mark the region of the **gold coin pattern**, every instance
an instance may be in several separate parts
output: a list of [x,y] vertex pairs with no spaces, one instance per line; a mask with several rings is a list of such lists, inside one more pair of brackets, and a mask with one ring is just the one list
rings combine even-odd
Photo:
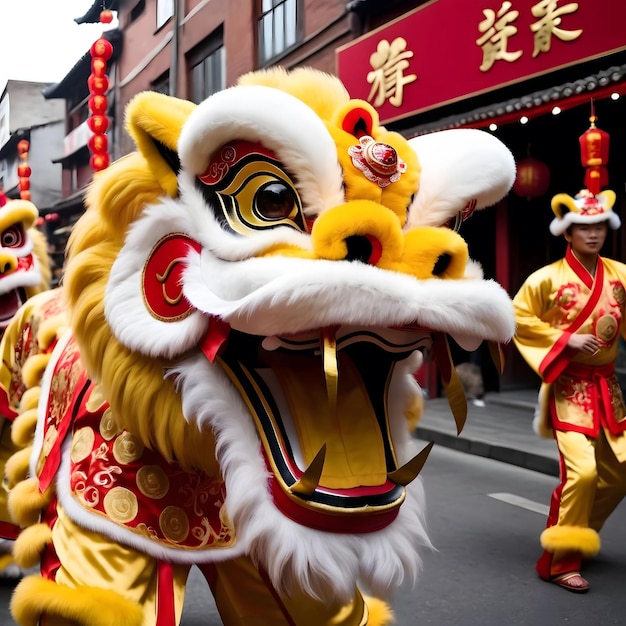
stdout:
[[110,407],[107,407],[104,412],[102,417],[100,421],[99,427],[100,433],[104,440],[108,441],[112,439],[120,432],[115,425]]
[[184,510],[179,507],[173,506],[167,506],[162,512],[159,518],[159,524],[162,532],[166,539],[174,543],[179,543],[185,540],[189,533],[189,520]]
[[137,497],[128,489],[121,487],[115,487],[108,492],[105,497],[103,503],[104,509],[107,515],[114,521],[120,523],[127,523],[133,520],[136,516],[138,512],[138,506]]
[[94,445],[95,437],[95,433],[91,427],[83,427],[76,431],[72,439],[70,455],[71,460],[73,463],[77,463],[87,458],[91,453]]
[[611,314],[606,314],[599,318],[596,324],[596,333],[597,337],[606,342],[612,340],[616,334],[618,329],[616,320]]
[[152,499],[161,499],[166,495],[169,489],[169,480],[163,469],[157,465],[151,465],[149,466],[143,466],[138,470],[136,478],[137,485],[141,493]]
[[143,443],[134,435],[126,432],[120,435],[113,444],[113,454],[115,459],[121,464],[128,464],[137,460],[142,456],[144,448]]
[[94,385],[93,389],[86,403],[86,408],[89,412],[94,413],[105,403],[105,401],[101,393],[100,387],[98,385]]

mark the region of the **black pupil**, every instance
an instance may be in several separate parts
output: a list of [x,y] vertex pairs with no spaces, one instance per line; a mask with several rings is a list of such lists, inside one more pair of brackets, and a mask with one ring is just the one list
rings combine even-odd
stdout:
[[269,219],[279,219],[287,217],[291,214],[295,201],[292,191],[286,185],[279,183],[271,183],[257,193],[256,207],[260,215]]

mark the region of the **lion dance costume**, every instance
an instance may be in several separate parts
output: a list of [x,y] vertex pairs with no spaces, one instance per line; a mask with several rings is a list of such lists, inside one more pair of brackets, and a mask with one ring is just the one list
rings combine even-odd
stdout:
[[[542,554],[536,566],[539,576],[546,581],[554,580],[573,591],[586,591],[588,585],[573,588],[568,585],[568,575],[579,577],[583,559],[593,557],[600,549],[599,531],[626,493],[626,408],[615,370],[620,335],[626,338],[626,264],[598,256],[594,276],[587,270],[568,245],[565,257],[532,273],[524,283],[514,299],[517,322],[516,345],[527,362],[542,378],[539,407],[534,426],[539,435],[556,439],[560,462],[560,481],[552,496],[546,528],[541,535]],[[562,193],[552,197],[552,208],[555,216],[549,227],[554,236],[563,235],[572,224],[589,225],[606,222],[613,231],[622,225],[618,216],[612,209],[616,198],[615,192],[607,190],[594,194],[585,189],[575,197]],[[592,354],[573,350],[567,345],[572,333],[591,334],[598,338],[599,348]]]
[[[37,207],[29,200],[10,200],[0,191],[0,336],[4,335],[6,328],[26,301],[49,288],[51,275],[45,237],[33,227],[38,215]],[[8,396],[9,386],[5,381],[8,371],[4,367],[0,379],[0,466],[3,470],[8,460],[22,446],[11,439],[11,425],[16,415],[24,388],[20,384],[11,391],[12,399]],[[12,543],[19,533],[19,527],[13,523],[7,509],[7,491],[0,487],[0,576],[19,576],[20,570],[14,565],[11,553]],[[12,343],[10,353],[14,352]]]
[[514,161],[505,146],[485,132],[458,129],[409,141],[379,125],[376,111],[364,101],[351,100],[338,79],[313,70],[274,70],[244,75],[237,84],[197,105],[156,93],[139,93],[127,108],[127,127],[139,149],[96,175],[87,197],[87,209],[71,235],[64,286],[71,329],[57,342],[43,379],[39,415],[29,464],[14,472],[10,510],[23,529],[14,556],[25,565],[41,562],[41,574],[23,578],[13,596],[12,611],[19,624],[114,626],[173,626],[180,621],[186,576],[194,563],[204,572],[225,625],[383,625],[394,619],[384,596],[403,580],[418,577],[422,551],[428,548],[420,470],[430,448],[415,450],[409,427],[420,392],[412,375],[426,350],[436,356],[460,427],[465,412],[446,343],[447,332],[467,346],[508,341],[514,332],[513,308],[505,291],[469,260],[466,242],[447,224],[500,200],[514,181]]

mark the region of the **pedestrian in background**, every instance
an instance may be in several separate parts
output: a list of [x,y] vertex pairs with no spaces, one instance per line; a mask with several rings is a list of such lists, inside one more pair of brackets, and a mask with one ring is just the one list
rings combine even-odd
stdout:
[[535,567],[540,577],[573,592],[587,592],[590,584],[580,574],[583,558],[595,555],[600,549],[599,530],[626,494],[626,409],[615,371],[620,334],[626,338],[626,264],[599,256],[608,231],[619,228],[621,219],[612,211],[616,193],[607,190],[595,195],[584,189],[574,198],[566,194],[558,194],[552,199],[553,219],[549,229],[554,236],[563,235],[568,244],[564,258],[540,269],[530,275],[514,298],[517,331],[514,341],[525,360],[543,378],[534,429],[541,435],[555,438],[560,458],[560,482],[552,494],[547,525],[541,536],[543,552]]

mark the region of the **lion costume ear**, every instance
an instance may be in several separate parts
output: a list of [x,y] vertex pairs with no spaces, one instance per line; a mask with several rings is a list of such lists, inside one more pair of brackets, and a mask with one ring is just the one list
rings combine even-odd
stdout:
[[180,169],[180,162],[177,151],[177,144],[182,127],[191,113],[197,107],[194,103],[155,92],[141,92],[131,100],[126,111],[126,126],[138,149],[145,158],[155,177],[169,196],[177,197],[177,175]]
[[577,213],[579,210],[575,203],[575,199],[566,193],[560,193],[553,196],[551,203],[551,207],[554,214],[559,220],[564,218],[565,214],[571,211]]

